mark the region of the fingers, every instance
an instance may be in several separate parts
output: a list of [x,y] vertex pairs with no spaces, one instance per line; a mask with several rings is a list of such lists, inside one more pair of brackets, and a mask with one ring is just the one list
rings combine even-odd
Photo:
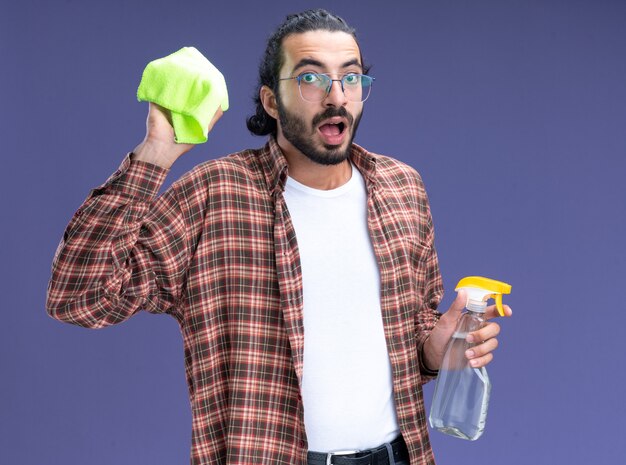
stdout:
[[219,106],[218,108],[211,121],[209,124],[208,129],[209,133],[211,131],[213,127],[223,114],[223,110]]
[[[486,308],[486,310],[485,315],[486,319],[491,319],[495,318],[500,317],[500,315],[495,305],[491,305]],[[505,317],[509,317],[512,316],[512,311],[511,307],[507,305],[503,305],[504,315]]]
[[493,354],[489,353],[485,355],[480,357],[472,358],[469,362],[472,368],[481,368],[489,364],[493,359]]
[[[468,342],[477,344],[466,351],[465,355],[469,359],[471,367],[478,368],[484,367],[493,360],[493,352],[498,346],[498,341],[496,338],[500,332],[500,327],[497,323],[491,322],[486,325],[477,331],[470,333],[467,337]],[[495,305],[487,306],[485,314],[486,319],[493,319],[501,316],[500,315]],[[504,315],[506,317],[512,316],[512,309],[507,305],[503,305]]]
[[498,347],[498,341],[496,338],[492,338],[482,343],[468,349],[465,354],[469,361],[471,366],[478,368],[486,365],[493,360],[493,356],[492,352]]
[[153,102],[149,102],[148,117],[148,122],[156,118],[160,118],[164,120],[167,120],[170,125],[173,125],[170,111]]
[[496,323],[492,322],[487,324],[478,330],[470,333],[467,337],[467,341],[471,343],[480,343],[496,337],[500,332],[500,326]]
[[500,326],[496,323],[487,323],[484,327],[477,331],[470,333],[467,337],[467,341],[470,343],[478,343],[466,351],[465,355],[470,360],[470,364],[472,367],[479,368],[485,366],[493,360],[493,356],[492,352],[497,348],[499,343],[496,337],[500,332]]
[[[149,129],[152,121],[154,125],[158,121],[156,120],[166,121],[173,127],[171,112],[167,109],[153,102],[149,102],[149,106],[147,122]],[[220,106],[214,114],[208,126],[208,132],[210,132],[218,120],[222,117],[224,113]]]

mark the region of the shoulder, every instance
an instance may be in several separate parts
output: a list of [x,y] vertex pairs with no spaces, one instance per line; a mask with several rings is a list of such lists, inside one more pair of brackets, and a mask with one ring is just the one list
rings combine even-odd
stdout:
[[358,158],[367,161],[365,166],[369,168],[369,175],[375,184],[376,200],[386,205],[387,215],[384,220],[396,225],[397,231],[403,231],[407,239],[412,239],[414,243],[428,244],[432,235],[432,221],[428,197],[421,176],[415,168],[391,156],[362,151],[366,156]]
[[203,162],[196,166],[172,184],[172,188],[185,197],[199,195],[200,192],[208,195],[212,192],[236,189],[243,187],[252,188],[261,188],[262,172],[258,164],[257,149],[248,149]]
[[423,194],[424,186],[422,178],[419,172],[413,167],[391,156],[368,151],[362,147],[356,146],[357,149],[363,156],[368,158],[374,165],[375,178],[380,187],[386,190],[416,190]]

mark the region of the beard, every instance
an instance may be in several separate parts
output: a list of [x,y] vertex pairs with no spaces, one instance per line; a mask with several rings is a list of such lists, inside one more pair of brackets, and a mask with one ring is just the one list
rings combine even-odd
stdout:
[[[283,105],[279,95],[277,95],[277,107],[280,125],[284,136],[292,145],[313,162],[323,165],[336,165],[341,163],[348,159],[350,155],[352,142],[356,134],[362,114],[361,111],[355,118],[343,107],[336,108],[332,107],[327,108],[324,112],[317,115],[313,118],[310,127],[307,127],[307,123],[297,115],[288,111]],[[342,149],[340,146],[330,145],[323,143],[323,149],[315,146],[313,140],[313,136],[317,130],[316,127],[321,121],[336,116],[344,117],[348,120],[348,124],[344,131],[351,131],[347,145]]]

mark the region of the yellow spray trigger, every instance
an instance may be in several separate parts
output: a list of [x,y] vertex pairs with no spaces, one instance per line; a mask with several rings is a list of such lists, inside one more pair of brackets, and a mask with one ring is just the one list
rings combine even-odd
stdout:
[[502,299],[502,294],[496,294],[495,297],[495,301],[496,307],[500,316],[504,316],[504,313]]
[[511,290],[511,285],[503,282],[483,277],[475,276],[470,276],[460,280],[455,290],[466,289],[466,290],[472,299],[485,301],[494,297],[498,313],[502,316],[504,316],[504,312],[502,298],[502,294],[510,294]]

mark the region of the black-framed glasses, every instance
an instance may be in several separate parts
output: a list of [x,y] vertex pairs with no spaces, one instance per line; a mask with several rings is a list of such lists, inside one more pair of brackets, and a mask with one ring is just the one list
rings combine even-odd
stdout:
[[282,78],[278,80],[289,80],[293,79],[297,80],[301,97],[306,101],[311,102],[320,102],[324,100],[330,92],[333,82],[340,82],[343,93],[348,100],[354,102],[364,102],[370,95],[372,84],[375,78],[366,75],[350,73],[345,75],[340,79],[332,79],[329,75],[322,73],[315,73],[307,72],[294,77]]

